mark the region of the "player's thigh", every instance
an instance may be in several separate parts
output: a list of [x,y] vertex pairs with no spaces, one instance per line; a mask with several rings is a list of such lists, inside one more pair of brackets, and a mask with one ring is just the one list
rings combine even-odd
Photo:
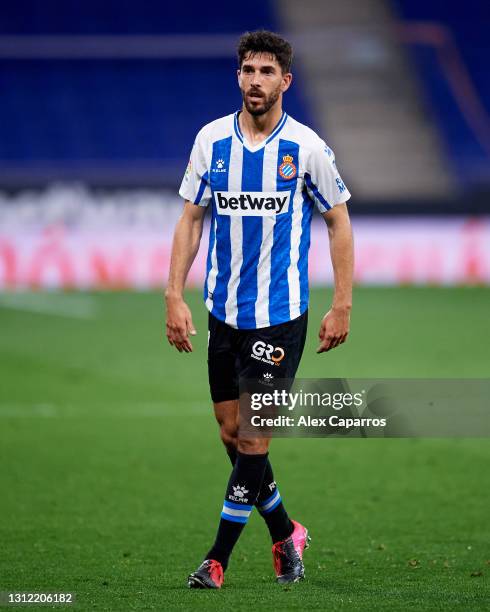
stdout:
[[238,399],[238,382],[237,353],[236,340],[234,336],[236,331],[214,317],[211,313],[209,316],[208,339],[208,374],[210,390],[212,399],[215,404],[232,401]]

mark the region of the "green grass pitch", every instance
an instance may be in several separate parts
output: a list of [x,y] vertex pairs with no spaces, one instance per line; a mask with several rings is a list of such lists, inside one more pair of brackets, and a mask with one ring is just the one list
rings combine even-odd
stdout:
[[[214,538],[230,466],[219,441],[209,401],[206,372],[206,314],[198,292],[187,294],[198,332],[193,355],[177,354],[164,340],[162,298],[156,294],[74,294],[1,297],[0,302],[0,591],[74,591],[78,610],[230,610],[301,609],[336,610],[488,610],[490,597],[489,440],[405,440],[281,439],[272,442],[271,461],[289,514],[309,527],[313,546],[305,553],[306,581],[287,588],[274,584],[269,540],[259,515],[253,515],[233,555],[221,592],[188,591],[185,581]],[[489,288],[360,288],[356,289],[350,340],[343,346],[322,356],[315,355],[319,322],[331,298],[330,289],[312,291],[309,336],[299,375],[303,377],[489,377]]]

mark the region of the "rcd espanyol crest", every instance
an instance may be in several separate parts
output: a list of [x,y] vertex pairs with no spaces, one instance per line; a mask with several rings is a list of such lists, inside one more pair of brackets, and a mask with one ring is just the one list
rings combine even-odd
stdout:
[[294,178],[296,175],[296,167],[293,163],[293,159],[291,155],[285,155],[282,159],[282,163],[279,167],[279,173],[282,177],[284,179],[288,180]]
[[295,164],[293,162],[293,157],[290,155],[283,156],[283,161],[278,170],[281,177],[287,180],[293,179],[296,175],[297,171]]

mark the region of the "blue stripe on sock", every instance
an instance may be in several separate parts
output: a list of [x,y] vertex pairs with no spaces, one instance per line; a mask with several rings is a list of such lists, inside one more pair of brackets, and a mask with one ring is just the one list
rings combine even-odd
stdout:
[[239,517],[226,514],[223,511],[221,514],[221,518],[225,519],[232,522],[243,523],[247,523],[248,519],[248,517]]
[[253,507],[252,505],[239,504],[235,503],[225,500],[224,503],[225,506],[231,508],[231,509],[240,510],[250,511],[254,508]]
[[262,502],[260,503],[259,507],[265,506],[266,505],[271,502],[278,492],[277,488],[272,495],[268,498]]
[[263,510],[259,508],[260,513],[263,514],[267,514],[273,511],[282,501],[282,499],[280,495],[279,497],[275,503],[269,508],[265,510]]

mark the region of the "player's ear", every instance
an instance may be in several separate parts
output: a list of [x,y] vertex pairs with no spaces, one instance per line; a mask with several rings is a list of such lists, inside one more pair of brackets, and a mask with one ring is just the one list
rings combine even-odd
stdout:
[[285,73],[282,78],[282,91],[283,93],[288,90],[292,82],[293,77],[292,73]]

